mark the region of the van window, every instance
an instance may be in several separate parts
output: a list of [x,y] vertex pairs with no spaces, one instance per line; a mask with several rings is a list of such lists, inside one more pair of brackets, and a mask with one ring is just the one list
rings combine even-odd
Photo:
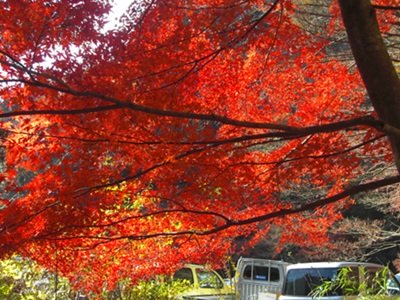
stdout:
[[193,274],[191,269],[189,268],[184,268],[177,270],[173,277],[174,279],[181,280],[186,280],[190,282],[192,284],[194,283]]
[[279,269],[274,267],[269,268],[268,266],[248,265],[244,268],[243,274],[243,278],[248,280],[271,281],[276,282],[280,280],[280,276]]
[[[284,288],[284,295],[293,296],[310,296],[310,294],[315,288],[323,283],[322,282],[335,280],[336,277],[339,272],[340,268],[310,268],[306,269],[293,269],[288,271],[286,280]],[[343,291],[336,289],[335,290],[328,292],[326,296],[343,295]],[[358,270],[354,269],[351,273],[351,278],[358,278]]]

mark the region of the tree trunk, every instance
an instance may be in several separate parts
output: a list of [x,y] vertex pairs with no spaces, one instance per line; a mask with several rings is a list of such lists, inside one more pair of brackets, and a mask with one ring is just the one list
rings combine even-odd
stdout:
[[377,113],[380,120],[384,122],[384,129],[388,135],[391,145],[397,169],[400,172],[400,81],[382,38],[378,25],[374,8],[369,0],[339,0],[342,16],[355,60],[374,108]]

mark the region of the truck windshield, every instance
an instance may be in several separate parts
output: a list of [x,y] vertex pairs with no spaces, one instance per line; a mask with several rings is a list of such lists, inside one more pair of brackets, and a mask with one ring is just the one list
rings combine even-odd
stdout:
[[[306,269],[293,269],[288,271],[285,283],[284,290],[283,294],[290,296],[309,296],[312,291],[318,286],[327,281],[331,281],[335,279],[340,269],[338,268],[308,268]],[[342,294],[340,290],[336,289],[336,290],[328,292],[327,296],[338,295]]]

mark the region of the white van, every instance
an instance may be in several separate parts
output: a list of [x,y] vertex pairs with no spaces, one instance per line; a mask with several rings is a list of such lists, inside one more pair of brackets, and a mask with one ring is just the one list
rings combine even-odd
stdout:
[[258,300],[277,299],[278,295],[281,293],[284,281],[284,276],[286,268],[289,264],[285,262],[281,261],[263,259],[253,258],[244,258],[242,257],[238,260],[235,278],[237,291],[239,295],[239,300]]
[[[357,279],[360,282],[364,282],[368,280],[363,277],[367,274],[373,274],[384,268],[382,265],[369,263],[349,262],[318,262],[316,263],[302,263],[289,265],[286,270],[286,274],[282,294],[279,298],[279,300],[309,300],[314,298],[310,294],[316,287],[321,285],[324,282],[333,280],[342,268],[350,268],[352,277]],[[336,290],[323,297],[318,297],[318,299],[324,299],[335,300],[344,299],[344,296],[342,296],[341,291]],[[346,296],[346,299],[350,299],[351,297]]]

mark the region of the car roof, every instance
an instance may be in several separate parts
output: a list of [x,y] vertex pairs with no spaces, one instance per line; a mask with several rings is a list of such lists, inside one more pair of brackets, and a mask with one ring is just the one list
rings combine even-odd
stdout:
[[185,264],[184,267],[187,268],[196,268],[210,270],[213,270],[207,267],[208,266],[198,264],[190,263],[189,264]]
[[351,262],[342,261],[338,262],[316,262],[304,263],[292,264],[287,267],[287,270],[296,269],[302,269],[323,268],[328,268],[347,267],[357,266],[362,267],[372,267],[383,268],[383,266],[378,264],[371,263],[355,262]]
[[238,263],[239,265],[239,262],[244,263],[262,263],[264,264],[269,263],[276,264],[289,265],[290,263],[280,260],[276,260],[260,258],[242,257],[240,257],[238,261]]

